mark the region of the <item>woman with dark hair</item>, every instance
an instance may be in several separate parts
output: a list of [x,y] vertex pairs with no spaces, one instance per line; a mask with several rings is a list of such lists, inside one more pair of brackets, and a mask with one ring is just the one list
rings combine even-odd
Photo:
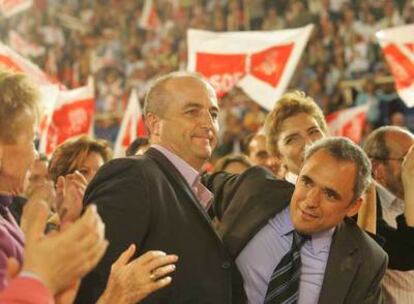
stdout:
[[[56,186],[57,193],[56,208],[59,215],[59,221],[55,216],[51,222],[57,224],[74,221],[80,216],[82,209],[82,202],[85,189],[100,167],[112,157],[112,152],[107,141],[100,139],[94,139],[88,136],[84,135],[83,136],[72,138],[57,147],[52,156],[49,165],[49,173],[52,180]],[[72,188],[70,199],[62,200],[64,188]]]

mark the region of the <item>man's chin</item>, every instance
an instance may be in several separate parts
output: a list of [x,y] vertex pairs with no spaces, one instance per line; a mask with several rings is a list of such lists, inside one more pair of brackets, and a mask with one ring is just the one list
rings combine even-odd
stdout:
[[298,221],[292,221],[293,226],[296,231],[304,235],[310,235],[314,233],[317,229],[311,225],[303,223],[304,222]]

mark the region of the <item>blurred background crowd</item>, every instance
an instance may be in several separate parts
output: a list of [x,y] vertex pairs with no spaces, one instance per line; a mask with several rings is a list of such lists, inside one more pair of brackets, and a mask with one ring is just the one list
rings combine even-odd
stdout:
[[[370,107],[367,122],[367,133],[374,128],[387,124],[402,125],[414,130],[414,111],[407,108],[395,92],[393,81],[375,38],[375,32],[381,29],[414,22],[414,0],[305,0],[153,0],[157,16],[148,24],[142,24],[144,0],[37,0],[31,9],[10,19],[4,19],[0,30],[1,40],[7,42],[15,32],[33,45],[33,50],[26,55],[49,74],[70,88],[85,84],[89,75],[95,78],[96,96],[95,136],[114,142],[116,138],[129,93],[132,88],[136,88],[141,101],[150,80],[159,75],[179,69],[185,70],[187,57],[186,32],[188,28],[222,31],[255,30],[274,30],[299,27],[312,23],[316,26],[289,87],[305,91],[319,103],[325,114],[352,106],[369,103]],[[262,124],[266,113],[239,89],[235,89],[221,99],[221,125],[220,144],[216,152],[218,156],[240,151],[243,147],[243,138],[259,129]]]

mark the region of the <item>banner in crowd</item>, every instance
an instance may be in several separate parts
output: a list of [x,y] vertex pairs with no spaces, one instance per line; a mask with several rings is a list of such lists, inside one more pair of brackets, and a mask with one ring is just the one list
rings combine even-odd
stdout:
[[363,105],[355,107],[338,111],[330,114],[326,116],[328,127],[330,134],[334,136],[344,136],[349,138],[355,142],[360,144],[362,137],[369,105]]
[[82,21],[81,19],[64,13],[60,13],[56,15],[59,20],[61,25],[69,29],[69,30],[78,31],[82,33],[82,34],[86,33],[91,30],[91,26]]
[[0,0],[0,9],[3,15],[7,18],[8,18],[14,15],[30,8],[33,4],[33,0]]
[[143,119],[143,115],[139,101],[137,93],[135,90],[132,90],[129,99],[128,104],[124,113],[123,118],[115,144],[114,149],[114,158],[121,157],[125,156],[125,152],[129,145],[139,136],[145,136],[145,128]]
[[271,110],[275,102],[285,91],[293,74],[311,33],[313,25],[309,25],[301,28],[276,31],[222,32],[220,33],[191,29],[187,31],[188,45],[188,70],[198,72],[207,77],[214,87],[218,96],[222,96],[236,86],[240,87],[247,95],[267,110]]
[[145,0],[142,10],[142,13],[139,20],[139,25],[141,28],[154,30],[155,29],[156,29],[159,23],[158,15],[157,14],[156,7],[153,0]]
[[50,85],[57,84],[57,81],[53,80],[42,71],[42,70],[29,60],[23,57],[15,51],[6,45],[0,42],[0,65],[12,70],[26,74],[33,82],[40,86],[43,85]]
[[392,74],[394,78],[396,89],[401,99],[410,107],[414,107],[414,24],[391,28],[379,31],[376,35]]
[[28,41],[26,40],[18,33],[16,31],[10,30],[8,36],[9,40],[9,44],[11,47],[22,55],[28,57],[38,57],[44,55],[46,51],[45,47],[36,44]]
[[70,137],[90,133],[93,126],[93,117],[95,109],[94,87],[92,81],[86,86],[71,90],[65,90],[65,87],[52,79],[38,67],[29,60],[20,55],[5,44],[0,43],[0,65],[12,70],[25,74],[39,87],[41,102],[43,106],[43,117],[39,124],[40,140],[39,151],[44,153],[50,155],[58,145]]
[[93,119],[95,108],[95,101],[93,84],[88,84],[87,86],[81,87],[71,90],[59,91],[56,97],[55,105],[47,118],[46,126],[44,127],[40,137],[39,151],[47,155],[51,155],[58,145],[62,143],[67,139],[74,136],[91,133],[93,126]]

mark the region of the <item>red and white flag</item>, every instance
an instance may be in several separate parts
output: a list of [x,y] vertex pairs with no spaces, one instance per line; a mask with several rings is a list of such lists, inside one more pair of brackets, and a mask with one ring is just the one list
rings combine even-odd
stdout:
[[44,115],[39,125],[40,132],[43,133],[45,128],[49,125],[50,117],[53,112],[59,92],[59,89],[65,89],[65,87],[57,82],[58,81],[52,79],[37,66],[29,60],[19,54],[11,48],[0,42],[0,66],[27,75],[30,80],[38,86],[40,93],[40,98],[43,109]]
[[408,107],[414,107],[414,24],[404,26],[391,28],[379,31],[376,35],[392,74],[394,78],[396,89],[401,99],[405,102]]
[[220,97],[232,89],[235,85],[239,87],[256,102],[267,110],[271,110],[275,102],[285,91],[293,74],[311,33],[313,25],[309,25],[301,28],[273,31],[222,32],[221,33],[189,29],[187,33],[188,43],[188,70],[198,72],[206,77],[211,82]]
[[342,136],[347,137],[357,143],[361,142],[362,137],[369,105],[364,105],[338,111],[330,114],[325,117],[327,122],[330,135],[337,136]]
[[9,30],[9,45],[15,50],[24,56],[37,57],[38,57],[44,54],[46,50],[45,47],[35,44],[24,39],[20,34],[15,31],[11,30],[10,32]]
[[33,0],[0,0],[0,9],[3,15],[7,18],[30,8],[33,4]]
[[145,128],[144,124],[143,115],[136,91],[132,89],[126,110],[124,113],[120,129],[115,143],[114,152],[114,158],[121,157],[125,157],[125,152],[129,145],[139,136],[145,136]]
[[154,0],[145,0],[141,16],[139,22],[139,26],[142,28],[147,29],[151,29],[153,30],[157,28],[159,24],[159,20],[155,5],[153,1]]
[[35,84],[40,85],[50,85],[57,84],[57,81],[52,79],[37,66],[29,60],[25,58],[12,49],[6,45],[0,42],[0,65],[12,70],[26,74]]
[[56,102],[51,115],[48,119],[47,125],[41,135],[39,150],[47,155],[51,155],[58,145],[62,143],[66,140],[71,137],[90,133],[93,126],[93,118],[95,110],[95,101],[93,85],[86,86],[71,90],[63,91],[59,91]]

